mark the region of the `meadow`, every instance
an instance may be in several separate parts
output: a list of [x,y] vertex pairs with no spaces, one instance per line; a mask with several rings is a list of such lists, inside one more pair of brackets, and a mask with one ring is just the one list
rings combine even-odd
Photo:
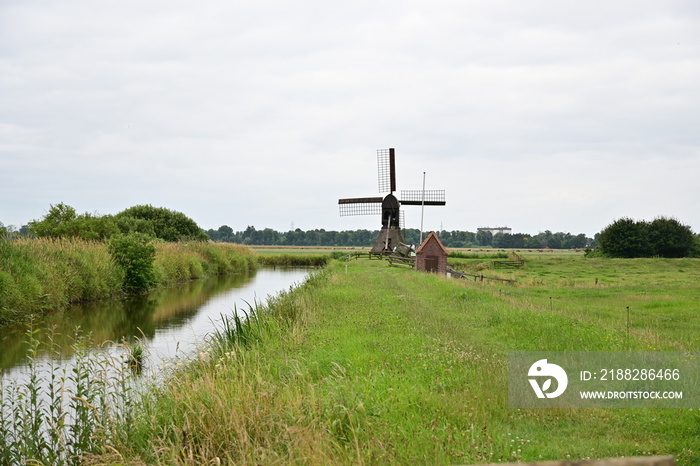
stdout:
[[127,436],[90,461],[119,464],[453,464],[656,455],[674,455],[680,465],[700,464],[700,409],[511,409],[507,399],[507,352],[517,350],[700,350],[700,318],[697,311],[697,283],[700,276],[700,261],[688,259],[613,260],[551,253],[525,256],[526,264],[522,269],[494,270],[483,259],[451,259],[454,268],[489,270],[490,274],[517,280],[514,286],[495,281],[473,282],[388,267],[385,261],[370,260],[333,261],[302,285],[271,300],[266,306],[249,310],[249,319],[232,318],[184,369],[174,369],[166,383],[153,388],[152,396],[142,400]]

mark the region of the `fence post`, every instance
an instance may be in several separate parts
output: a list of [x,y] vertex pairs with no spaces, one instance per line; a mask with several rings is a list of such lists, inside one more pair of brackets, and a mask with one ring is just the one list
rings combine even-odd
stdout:
[[630,336],[630,307],[628,306],[626,307],[627,311],[627,344],[629,350]]

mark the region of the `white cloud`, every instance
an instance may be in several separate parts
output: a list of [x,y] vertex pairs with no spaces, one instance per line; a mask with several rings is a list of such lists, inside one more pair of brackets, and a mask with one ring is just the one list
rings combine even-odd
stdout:
[[[700,231],[693,177],[700,163],[700,137],[695,127],[700,115],[699,8],[691,1],[549,2],[389,1],[336,4],[314,1],[288,3],[270,0],[245,4],[214,2],[75,2],[64,4],[38,0],[0,4],[0,196],[0,222],[18,225],[41,216],[50,203],[66,202],[80,211],[115,212],[140,202],[182,210],[206,228],[287,227],[339,229],[376,228],[376,219],[337,217],[338,197],[376,195],[376,148],[396,147],[400,190],[417,188],[424,170],[431,186],[447,189],[448,205],[425,213],[433,228],[470,229],[489,224],[509,224],[515,231],[566,230],[592,235],[618,216],[674,215]],[[415,227],[419,214],[407,209],[406,218]]]

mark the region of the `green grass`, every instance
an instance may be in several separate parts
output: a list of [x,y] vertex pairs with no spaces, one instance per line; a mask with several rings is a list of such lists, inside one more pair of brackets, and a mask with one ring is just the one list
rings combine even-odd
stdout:
[[[332,264],[295,291],[282,294],[263,309],[256,309],[251,330],[235,319],[229,327],[232,344],[213,346],[172,377],[141,405],[129,442],[115,446],[119,454],[104,460],[126,459],[154,464],[210,464],[217,461],[240,464],[450,464],[509,461],[526,461],[673,454],[680,464],[700,464],[700,409],[511,409],[507,407],[507,352],[514,350],[545,350],[700,349],[700,343],[689,328],[700,324],[692,297],[700,270],[700,260],[661,260],[619,261],[550,256],[528,257],[526,268],[502,273],[519,281],[515,286],[455,280],[386,266],[386,262],[362,260]],[[636,312],[629,341],[620,309],[632,303]],[[236,344],[237,337],[255,329],[255,343]],[[679,321],[642,319],[640,311],[653,312]]]
[[598,259],[552,257],[527,260],[525,269],[506,272],[505,276],[518,280],[518,286],[498,290],[505,298],[536,310],[545,310],[551,313],[577,319],[584,323],[627,333],[627,307],[630,307],[631,327],[630,331],[634,345],[628,349],[639,350],[653,349],[666,350],[698,350],[700,341],[700,317],[697,311],[697,282],[700,278],[700,262],[696,259]]

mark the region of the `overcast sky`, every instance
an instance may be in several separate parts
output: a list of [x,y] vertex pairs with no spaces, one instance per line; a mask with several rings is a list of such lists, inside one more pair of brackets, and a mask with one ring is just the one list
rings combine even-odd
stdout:
[[[338,198],[378,196],[376,149],[396,148],[398,190],[420,189],[426,171],[426,189],[445,189],[447,206],[425,208],[425,230],[470,230],[486,226],[509,226],[516,232],[562,231],[592,236],[620,216],[649,220],[670,215],[700,231],[700,1],[463,0],[334,2],[325,0],[187,1],[0,0],[0,222],[18,227],[44,215],[52,204],[64,202],[82,213],[112,214],[141,203],[182,211],[205,229],[229,225],[236,231],[247,228],[352,230],[380,228],[380,217],[339,217]],[[421,207],[405,207],[406,227],[419,228]]]

